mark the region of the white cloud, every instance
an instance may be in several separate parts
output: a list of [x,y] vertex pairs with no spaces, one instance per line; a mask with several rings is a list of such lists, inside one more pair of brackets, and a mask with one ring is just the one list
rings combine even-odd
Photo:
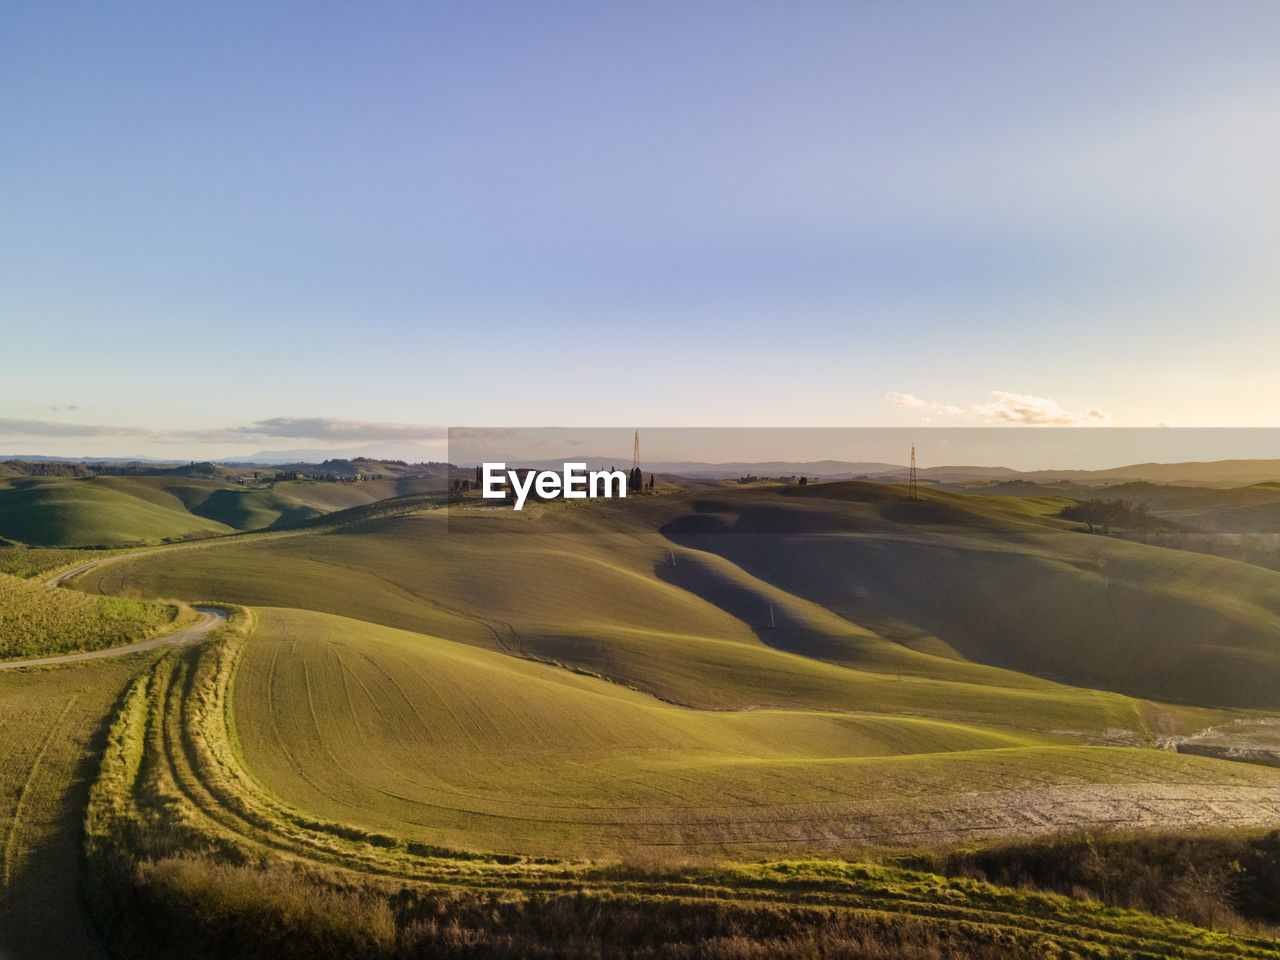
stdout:
[[[886,395],[886,399],[895,405],[908,408],[954,416],[964,415],[965,410],[960,407],[924,400],[912,394],[899,392],[891,392]],[[926,422],[932,422],[931,418],[926,417]]]
[[1102,424],[1109,421],[1110,414],[1097,408],[1089,408],[1080,412],[1073,412],[1063,409],[1054,398],[1041,397],[998,390],[989,392],[987,403],[976,405],[973,411],[981,416],[1032,425],[1075,425]]
[[143,428],[123,426],[66,423],[47,421],[0,418],[0,437],[20,437],[24,438],[41,437],[55,438],[70,437],[141,437],[152,436],[153,432]]
[[886,395],[886,399],[895,405],[910,408],[926,408],[928,403],[912,394],[897,392],[891,392]]
[[[1001,420],[1032,425],[1098,425],[1108,423],[1110,413],[1094,407],[1078,412],[1067,411],[1055,399],[999,390],[988,392],[988,401],[965,408],[926,400],[909,393],[893,392],[886,394],[886,399],[892,404],[926,413],[939,413],[955,417],[966,416]],[[923,416],[924,422],[933,422],[932,417]]]
[[441,439],[447,435],[444,426],[358,421],[319,417],[309,418],[277,417],[259,421],[247,427],[239,428],[239,432],[262,437],[316,439],[343,441],[372,440],[408,440]]

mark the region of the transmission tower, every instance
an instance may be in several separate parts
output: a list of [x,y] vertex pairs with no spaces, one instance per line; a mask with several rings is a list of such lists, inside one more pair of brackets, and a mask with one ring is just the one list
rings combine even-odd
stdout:
[[635,433],[634,442],[633,467],[628,478],[628,484],[630,492],[643,493],[644,487],[643,474],[640,467],[638,428]]
[[913,501],[918,500],[917,468],[916,459],[915,446],[913,442],[911,449],[909,474],[909,499]]

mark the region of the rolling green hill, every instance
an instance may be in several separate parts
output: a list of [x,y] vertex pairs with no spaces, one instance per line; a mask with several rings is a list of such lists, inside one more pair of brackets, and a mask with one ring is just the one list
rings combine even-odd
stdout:
[[370,480],[359,483],[329,483],[309,481],[283,481],[273,485],[277,493],[309,506],[321,513],[327,513],[398,497],[403,497],[440,491],[444,482],[438,478],[403,477],[379,480]]
[[[264,609],[251,636],[231,630],[208,646],[171,653],[135,680],[113,724],[86,817],[88,892],[117,954],[155,956],[257,956],[561,955],[571,946],[589,956],[805,956],[1036,957],[1275,956],[1273,940],[1234,921],[1232,934],[1098,903],[870,864],[808,859],[745,863],[735,858],[773,847],[811,851],[899,838],[914,845],[952,836],[1034,833],[1051,825],[1136,812],[1149,827],[1166,817],[1243,823],[1274,799],[1280,771],[1158,752],[1057,745],[1047,740],[897,717],[803,712],[707,713],[664,705],[608,683],[455,643],[318,614]],[[1178,915],[1221,919],[1224,906],[1198,873],[1197,885],[1171,900]],[[509,851],[554,849],[547,858],[441,848],[443,839]],[[1237,867],[1241,883],[1265,884],[1252,861]],[[692,850],[722,854],[702,867],[684,864]],[[564,859],[575,850],[603,857],[603,864]],[[1244,838],[1221,850],[1272,849]]]
[[292,481],[243,485],[224,481],[193,478],[176,473],[161,476],[26,477],[0,481],[0,538],[34,547],[114,547],[202,538],[238,532],[292,527],[336,510],[371,504],[430,486],[430,481],[409,479],[348,483]]
[[[542,507],[524,514],[430,511],[365,520],[322,533],[192,552],[172,561],[145,557],[107,567],[86,580],[87,588],[155,596],[210,595],[241,603],[295,607],[346,616],[576,666],[682,703],[700,706],[771,702],[761,663],[739,669],[710,651],[725,640],[754,648],[750,656],[795,653],[810,671],[820,662],[931,681],[1029,689],[1038,677],[1153,699],[1216,707],[1280,707],[1280,689],[1269,679],[1280,666],[1280,573],[1218,558],[1082,534],[1058,517],[1063,500],[971,497],[930,492],[926,501],[911,504],[896,489],[867,484],[827,485],[657,497],[632,504]],[[1127,721],[1112,726],[1141,731],[1143,724]]]
[[[83,586],[109,593],[138,591],[147,596],[207,594],[234,602],[315,610],[457,640],[501,652],[569,664],[678,703],[701,707],[801,706],[855,710],[859,697],[872,698],[878,709],[920,710],[923,702],[962,721],[994,716],[1007,709],[1022,722],[1090,731],[1104,737],[1108,729],[1146,730],[1139,708],[1123,697],[1082,696],[1055,684],[947,656],[934,656],[885,639],[795,597],[787,597],[715,557],[682,551],[673,571],[661,566],[669,552],[653,534],[594,538],[550,532],[478,533],[446,532],[444,514],[435,511],[358,524],[354,532],[300,535],[120,561],[86,576]],[[776,633],[758,630],[769,609],[767,599],[757,601],[753,625],[680,584],[702,566],[713,566],[773,599],[784,627]],[[839,666],[777,647],[780,633],[791,643],[840,644],[846,657]]]
[[188,513],[174,497],[172,504],[158,503],[153,491],[148,489],[149,497],[139,497],[121,491],[115,478],[43,478],[10,481],[0,488],[0,537],[34,546],[110,546],[214,535],[233,532],[228,525]]
[[463,849],[557,856],[616,856],[640,846],[768,855],[791,849],[837,852],[911,835],[922,841],[1007,833],[1041,811],[1056,807],[1059,825],[1081,816],[1101,823],[1144,793],[1152,816],[1171,807],[1154,796],[1177,785],[1180,812],[1214,797],[1220,817],[1232,816],[1236,799],[1258,799],[1280,786],[1280,771],[1214,762],[1159,751],[1080,746],[1066,737],[880,712],[854,680],[843,710],[700,711],[672,706],[604,681],[464,645],[319,614],[264,608],[231,690],[238,740],[249,773],[288,805],[370,830]]
[[[822,952],[793,938],[821,930],[824,944],[885,944],[867,923],[917,924],[920,955],[1042,956],[1045,928],[1076,952],[1125,956],[1269,954],[1270,941],[1208,932],[1069,898],[1053,899],[823,859],[1057,834],[1060,830],[1262,828],[1280,819],[1280,769],[1153,748],[1206,731],[1264,719],[1236,708],[1273,705],[1280,575],[1239,563],[1080,533],[1062,516],[1063,498],[966,497],[931,491],[914,503],[897,487],[855,483],[687,490],[620,502],[538,504],[519,514],[464,502],[443,510],[429,494],[353,503],[326,515],[323,525],[123,555],[79,578],[89,595],[181,596],[251,605],[217,640],[167,654],[137,678],[117,715],[87,819],[90,890],[114,945],[148,942],[144,929],[183,929],[166,950],[213,956],[229,941],[280,956],[348,942],[379,958],[453,950],[458,943],[538,946],[613,930],[719,930],[757,944],[764,914],[782,953]],[[193,481],[134,497],[160,509],[208,510],[215,495]],[[1211,918],[1227,893],[1143,899],[1179,917],[1184,902]]]
[[[848,523],[844,497],[865,495],[853,485],[830,484],[784,498],[804,505],[794,510],[739,501],[718,512],[695,513],[697,528],[676,521],[664,528],[678,543],[720,555],[756,576],[888,636],[920,634],[938,638],[969,659],[1078,684],[1158,699],[1204,704],[1276,708],[1280,697],[1272,678],[1280,667],[1280,573],[1229,560],[1056,529],[1051,501],[970,498],[932,492],[919,505],[886,500],[857,530],[816,533],[810,528],[816,504],[832,504],[831,515]],[[1044,522],[1033,522],[1036,510],[1044,510]]]

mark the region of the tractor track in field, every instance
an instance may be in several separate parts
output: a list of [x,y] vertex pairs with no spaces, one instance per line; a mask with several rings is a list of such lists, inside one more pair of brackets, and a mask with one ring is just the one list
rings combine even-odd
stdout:
[[217,767],[203,769],[184,733],[186,713],[196,702],[189,689],[196,681],[193,662],[187,659],[171,675],[160,677],[157,716],[161,718],[158,762],[169,770],[173,784],[198,816],[220,835],[234,835],[252,851],[278,853],[353,873],[414,881],[432,887],[526,896],[535,891],[549,896],[604,892],[615,897],[639,901],[658,897],[712,905],[730,901],[743,908],[767,909],[782,904],[849,916],[879,916],[898,921],[909,919],[933,926],[971,925],[1016,938],[1051,938],[1057,945],[1082,949],[1103,946],[1114,955],[1139,957],[1178,956],[1200,960],[1233,957],[1274,957],[1273,943],[1250,937],[1224,944],[1190,939],[1195,928],[1132,927],[1127,916],[1088,910],[1047,916],[1036,911],[1034,902],[1021,909],[984,888],[958,889],[942,900],[929,890],[898,886],[876,877],[763,877],[707,883],[694,876],[664,877],[660,880],[598,877],[587,865],[566,865],[551,873],[529,865],[493,866],[469,876],[434,858],[384,859],[371,850],[355,864],[337,847],[325,845],[319,831],[297,824],[291,837],[262,829],[251,809],[231,810],[222,803],[228,783],[206,783],[205,776]]
[[0,874],[0,890],[8,887],[19,833],[22,823],[23,808],[50,745],[78,697],[78,694],[70,697],[44,737],[28,771],[25,779],[19,790],[3,852],[3,870]]

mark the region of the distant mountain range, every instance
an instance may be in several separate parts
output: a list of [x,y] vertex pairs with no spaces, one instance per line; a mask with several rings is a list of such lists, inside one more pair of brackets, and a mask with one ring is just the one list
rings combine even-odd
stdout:
[[[921,481],[940,484],[1010,483],[1069,483],[1088,486],[1135,482],[1199,486],[1242,486],[1280,479],[1280,459],[1164,463],[1145,463],[1098,470],[1045,470],[1023,471],[997,466],[958,465],[921,468],[916,472]],[[732,479],[746,476],[769,477],[798,476],[828,480],[862,479],[880,482],[905,482],[909,471],[906,465],[878,462],[825,460],[817,461],[745,461],[721,463],[690,461],[643,462],[643,472],[700,479]],[[216,463],[236,469],[271,468],[348,475],[360,473],[397,476],[441,473],[442,464],[337,456],[337,451],[296,450],[232,460],[221,460]],[[142,457],[124,458],[17,456],[0,458],[0,463],[8,466],[0,475],[22,474],[15,464],[80,464],[97,473],[106,465],[154,466],[158,469],[184,466],[188,461],[165,461]],[[630,463],[598,457],[569,457],[569,462],[585,462],[589,470],[630,468]],[[560,470],[565,460],[513,461],[508,466]],[[470,470],[470,465],[455,470]]]
[[81,457],[77,458],[40,455],[29,455],[13,454],[11,455],[0,455],[0,462],[15,461],[33,463],[68,463],[101,464],[149,463],[160,464],[172,464],[187,463],[187,460],[168,460],[139,456],[93,457]]
[[[1009,469],[965,466],[947,466],[918,470],[918,477],[937,482],[969,482],[983,480],[1019,480],[1039,483],[1069,481],[1089,485],[1141,481],[1157,483],[1187,485],[1247,485],[1280,479],[1280,460],[1233,460],[1169,463],[1145,463],[1100,470],[1056,470],[1018,471]],[[899,467],[897,473],[904,474],[906,468]]]
[[402,461],[412,463],[428,462],[443,455],[443,448],[437,449],[419,443],[404,442],[400,443],[367,444],[361,447],[341,448],[305,448],[282,450],[262,450],[248,456],[217,459],[219,463],[237,462],[263,464],[317,463],[328,460],[348,460],[361,459],[391,462]]

